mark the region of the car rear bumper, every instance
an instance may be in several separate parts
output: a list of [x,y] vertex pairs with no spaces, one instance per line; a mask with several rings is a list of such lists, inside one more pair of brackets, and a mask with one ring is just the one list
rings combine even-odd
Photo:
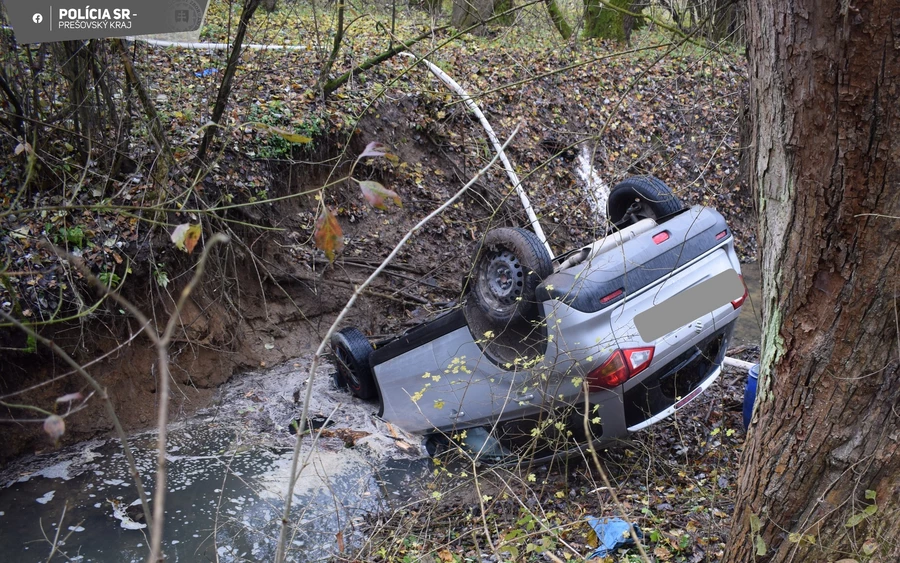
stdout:
[[647,427],[672,414],[686,405],[712,384],[719,375],[723,359],[734,328],[734,321],[710,335],[680,354],[650,376],[625,392],[623,398],[625,421],[628,431],[636,431]]

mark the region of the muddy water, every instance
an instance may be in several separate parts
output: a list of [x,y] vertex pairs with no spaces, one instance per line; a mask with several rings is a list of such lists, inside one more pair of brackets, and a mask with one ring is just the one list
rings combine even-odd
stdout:
[[[300,413],[291,396],[294,389],[304,390],[307,361],[299,361],[246,377],[223,390],[219,406],[172,426],[168,459],[169,479],[166,501],[165,552],[168,561],[272,561],[290,466],[293,438],[286,429]],[[58,554],[53,560],[120,563],[145,560],[148,549],[147,530],[120,512],[116,516],[111,499],[130,505],[138,497],[129,477],[121,447],[116,440],[98,440],[23,461],[5,470],[0,480],[0,561],[47,561],[55,542]],[[325,369],[316,378],[314,412],[335,422],[327,430],[345,437],[322,437],[316,448],[303,446],[305,464],[293,497],[291,561],[325,561],[337,553],[341,543],[348,549],[363,538],[359,527],[366,515],[383,508],[395,499],[404,501],[417,493],[415,483],[421,483],[431,464],[423,459],[417,440],[376,420],[373,405],[353,400],[347,392],[334,390]],[[151,492],[155,461],[155,434],[148,432],[131,437],[145,485]]]

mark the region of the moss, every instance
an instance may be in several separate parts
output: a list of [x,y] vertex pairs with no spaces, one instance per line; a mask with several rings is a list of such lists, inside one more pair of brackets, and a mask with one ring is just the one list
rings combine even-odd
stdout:
[[626,14],[622,11],[629,11],[631,6],[631,0],[604,0],[610,7],[597,0],[587,0],[585,7],[585,26],[584,35],[588,38],[611,39],[622,42],[628,39],[624,25]]

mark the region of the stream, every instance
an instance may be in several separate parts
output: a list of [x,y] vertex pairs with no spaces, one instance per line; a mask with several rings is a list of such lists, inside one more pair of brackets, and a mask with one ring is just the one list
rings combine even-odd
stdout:
[[[221,390],[218,404],[170,427],[164,552],[170,562],[228,562],[273,560],[294,442],[288,426],[301,410],[292,398],[293,389],[304,389],[309,359],[291,361],[262,373],[248,374]],[[115,438],[92,441],[18,461],[0,474],[0,560],[22,562],[66,561],[123,563],[144,561],[148,552],[148,529],[128,514],[140,512],[136,489],[129,476],[122,447]],[[374,418],[376,406],[353,399],[348,392],[334,389],[327,369],[321,369],[314,384],[313,421],[330,420],[316,448],[305,438],[302,459],[307,460],[293,495],[293,530],[288,561],[327,561],[342,548],[349,549],[363,539],[360,525],[368,515],[409,499],[432,469],[415,438]],[[152,504],[156,439],[154,431],[129,437]]]
[[[264,371],[247,374],[222,388],[215,405],[170,426],[164,552],[170,562],[232,562],[273,560],[294,442],[289,426],[300,415],[300,405],[294,402],[293,390],[305,391],[310,358],[301,358]],[[305,562],[330,560],[343,548],[348,550],[365,539],[360,526],[369,515],[416,497],[434,469],[420,446],[420,440],[376,418],[376,405],[355,399],[347,391],[334,388],[328,365],[321,367],[314,381],[311,421],[325,427],[315,449],[305,437],[303,451],[304,466],[293,497],[293,529],[288,561]],[[122,446],[116,438],[91,441],[19,460],[0,473],[0,560],[22,562],[69,561],[123,563],[144,561],[148,552],[147,528],[128,514],[140,512],[136,489],[128,473]],[[733,346],[759,343],[759,269],[756,263],[741,266],[750,294],[736,328]],[[144,485],[152,499],[156,460],[156,433],[149,430],[130,437]]]

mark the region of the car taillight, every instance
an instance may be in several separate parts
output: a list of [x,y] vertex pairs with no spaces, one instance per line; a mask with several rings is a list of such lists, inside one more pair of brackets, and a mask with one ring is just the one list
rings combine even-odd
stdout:
[[652,346],[643,348],[625,349],[624,352],[625,357],[631,372],[630,377],[633,377],[648,367],[653,356],[654,350]]
[[652,359],[654,351],[654,347],[645,347],[620,350],[616,350],[604,364],[588,373],[587,380],[591,391],[614,388],[622,384],[648,367]]
[[730,302],[735,310],[741,307],[748,296],[748,291],[746,285],[743,280],[743,276],[739,275],[740,280],[744,287],[744,291],[743,295],[739,298]]

